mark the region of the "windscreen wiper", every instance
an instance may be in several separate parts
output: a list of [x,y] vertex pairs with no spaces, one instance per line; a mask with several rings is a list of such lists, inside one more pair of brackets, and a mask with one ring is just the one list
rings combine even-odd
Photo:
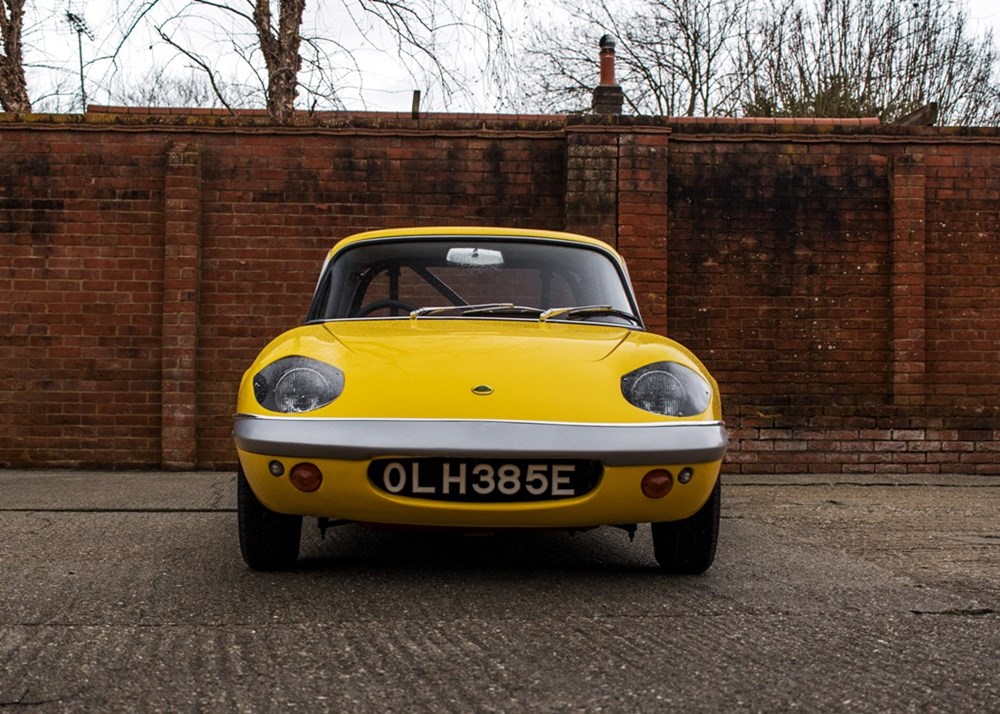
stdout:
[[636,325],[641,327],[641,320],[634,314],[613,307],[609,305],[592,305],[588,306],[560,307],[546,310],[539,316],[539,320],[543,322],[556,318],[571,319],[579,317],[606,316],[618,317],[629,321]]
[[523,306],[510,303],[506,303],[488,306],[478,306],[474,308],[463,311],[462,315],[487,315],[491,316],[506,315],[529,315],[537,317],[543,314],[543,310],[539,308],[527,306]]
[[517,305],[509,302],[503,303],[487,303],[468,305],[426,306],[409,312],[410,319],[439,316],[487,316],[510,315],[528,315],[535,316],[543,322],[553,319],[565,319],[584,318],[596,316],[612,316],[624,319],[641,326],[641,320],[634,314],[606,305],[574,306],[553,308],[546,310],[534,307]]
[[484,303],[471,305],[466,304],[441,306],[428,306],[419,308],[410,312],[408,316],[412,319],[428,316],[457,315],[462,315],[495,309],[509,308],[514,307],[512,303]]

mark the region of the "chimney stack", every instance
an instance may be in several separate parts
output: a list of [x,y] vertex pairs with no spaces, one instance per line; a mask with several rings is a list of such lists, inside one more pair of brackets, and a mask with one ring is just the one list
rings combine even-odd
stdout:
[[612,36],[606,34],[600,38],[600,83],[593,93],[592,110],[595,114],[620,115],[622,111],[624,96],[622,89],[615,81],[615,41]]

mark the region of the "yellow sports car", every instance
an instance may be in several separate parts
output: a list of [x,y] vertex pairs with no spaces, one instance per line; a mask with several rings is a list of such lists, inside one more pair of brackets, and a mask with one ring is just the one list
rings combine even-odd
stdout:
[[693,354],[677,343],[645,331],[622,258],[604,243],[581,235],[535,230],[448,227],[386,230],[355,235],[339,242],[325,260],[305,324],[280,335],[265,348],[242,378],[233,432],[239,457],[238,490],[239,533],[243,558],[253,570],[289,568],[298,557],[303,516],[318,517],[320,529],[344,522],[444,527],[473,531],[519,528],[581,529],[611,524],[635,532],[637,524],[650,522],[655,556],[663,571],[700,574],[714,561],[720,513],[719,473],[727,442],[717,384]]

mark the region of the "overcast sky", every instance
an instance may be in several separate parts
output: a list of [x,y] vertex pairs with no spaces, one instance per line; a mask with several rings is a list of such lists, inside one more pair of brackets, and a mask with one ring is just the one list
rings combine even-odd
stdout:
[[995,0],[970,0],[969,5],[970,15],[973,19],[984,23],[994,28],[998,14],[997,8],[999,3]]
[[[140,78],[149,66],[168,64],[180,74],[188,74],[185,66],[190,64],[162,45],[156,37],[144,30],[137,33],[116,64],[98,59],[113,48],[120,31],[116,26],[115,8],[139,4],[143,0],[123,0],[97,3],[84,0],[27,0],[29,11],[35,11],[26,26],[26,62],[46,66],[29,70],[29,92],[37,110],[79,111],[79,70],[78,37],[64,17],[68,9],[84,20],[93,40],[85,35],[81,37],[89,104],[116,103],[108,88],[113,79]],[[353,26],[342,14],[328,9],[340,7],[340,3],[327,3],[322,17],[313,13],[314,33],[334,39],[352,53],[362,71],[346,76],[340,88],[342,101],[350,109],[409,111],[413,89],[423,89],[422,107],[427,111],[457,111],[490,112],[497,110],[489,82],[479,82],[471,92],[446,98],[441,92],[421,87],[398,61],[391,38],[382,38],[383,52],[365,47]],[[1000,0],[967,0],[970,17],[979,29],[993,28],[1000,42]],[[515,37],[524,20],[524,7],[548,14],[549,0],[499,0],[500,6],[510,11],[506,20]],[[479,74],[476,47],[459,47],[459,40],[444,43],[465,63],[464,72],[471,78]],[[63,83],[63,97],[47,99],[42,95],[56,80]],[[206,44],[226,39],[206,27],[198,40]],[[181,0],[161,0],[163,5],[170,3],[180,4]]]

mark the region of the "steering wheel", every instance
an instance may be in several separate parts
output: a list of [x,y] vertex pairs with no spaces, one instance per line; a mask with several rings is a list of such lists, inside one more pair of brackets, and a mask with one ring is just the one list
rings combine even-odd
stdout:
[[397,310],[401,310],[408,314],[417,308],[400,300],[392,299],[385,299],[372,302],[360,308],[355,316],[358,317],[364,317],[383,309]]

